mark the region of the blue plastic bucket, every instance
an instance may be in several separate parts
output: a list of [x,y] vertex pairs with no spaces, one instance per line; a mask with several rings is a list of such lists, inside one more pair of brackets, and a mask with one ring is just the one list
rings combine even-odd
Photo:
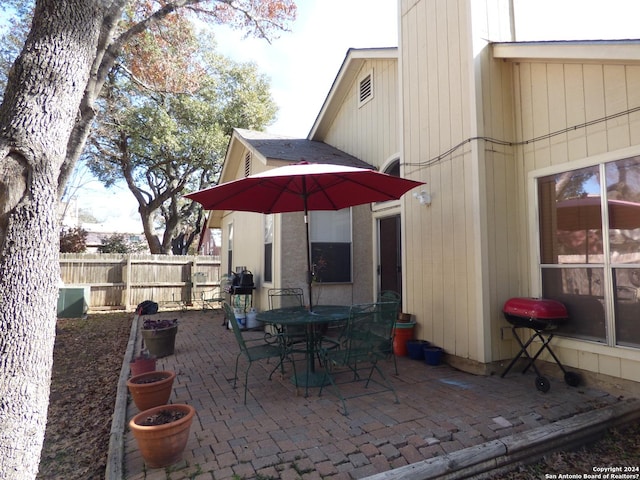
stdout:
[[425,363],[429,365],[435,366],[440,364],[441,362],[443,350],[442,348],[428,345],[423,347],[423,351]]
[[408,357],[415,360],[424,360],[424,355],[423,351],[424,347],[430,345],[429,341],[412,339],[406,341],[407,353]]

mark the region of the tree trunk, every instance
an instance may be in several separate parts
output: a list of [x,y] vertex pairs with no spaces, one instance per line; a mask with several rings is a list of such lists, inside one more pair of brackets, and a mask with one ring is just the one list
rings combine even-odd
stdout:
[[103,2],[96,0],[39,0],[36,5],[32,28],[23,50],[11,70],[0,113],[0,426],[0,478],[7,480],[36,478],[45,431],[55,336],[56,306],[59,277],[59,228],[57,222],[58,178],[68,142],[96,53],[96,46],[101,27]]

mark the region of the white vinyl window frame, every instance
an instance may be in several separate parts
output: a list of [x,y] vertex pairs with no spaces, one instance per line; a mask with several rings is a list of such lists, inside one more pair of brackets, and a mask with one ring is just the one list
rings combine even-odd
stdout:
[[[609,164],[640,156],[640,147],[632,147],[614,152],[608,152],[568,164],[556,165],[529,172],[528,177],[528,197],[532,200],[529,204],[529,223],[534,227],[529,230],[529,244],[531,248],[531,294],[535,297],[543,297],[545,293],[543,282],[543,272],[545,268],[550,269],[593,268],[602,269],[602,280],[605,295],[602,301],[605,315],[606,337],[602,343],[610,347],[638,349],[639,345],[620,344],[616,337],[616,313],[614,303],[617,293],[612,281],[616,273],[616,268],[635,269],[640,265],[628,264],[621,265],[611,262],[608,236],[603,233],[605,244],[603,248],[603,260],[598,263],[589,261],[585,263],[565,263],[553,264],[543,263],[542,254],[540,215],[539,211],[541,200],[538,193],[538,183],[542,178],[554,175],[558,175],[592,167],[597,168],[599,177],[602,178],[600,195],[603,200],[602,219],[605,229],[609,224],[609,215],[606,207],[608,198],[606,169]],[[566,340],[587,341],[591,339],[580,336],[569,335]]]
[[273,250],[274,242],[274,214],[268,214],[264,216],[264,282],[269,283],[273,283],[274,267],[274,254]]

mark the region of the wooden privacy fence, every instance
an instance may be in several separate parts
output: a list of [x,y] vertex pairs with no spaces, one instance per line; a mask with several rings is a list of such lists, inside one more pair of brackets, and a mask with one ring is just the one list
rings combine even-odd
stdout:
[[161,304],[174,302],[178,306],[188,305],[201,298],[202,292],[216,288],[220,282],[220,258],[212,256],[185,256],[134,254],[60,254],[61,279],[65,287],[90,286],[89,308],[95,309],[106,308],[119,308],[132,309],[144,300],[152,300]]

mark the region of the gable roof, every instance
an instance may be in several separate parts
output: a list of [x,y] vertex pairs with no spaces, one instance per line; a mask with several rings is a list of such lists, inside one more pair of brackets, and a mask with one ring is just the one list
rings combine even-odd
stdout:
[[334,80],[325,100],[308,135],[309,139],[322,137],[340,108],[350,88],[366,61],[374,59],[389,59],[398,61],[398,47],[384,47],[382,48],[351,48],[348,50],[338,73]]
[[[315,141],[244,129],[236,128],[233,132],[227,148],[219,183],[235,180],[234,172],[238,171],[239,162],[243,160],[242,154],[243,148],[250,150],[257,159],[265,164],[274,163],[278,166],[284,162],[296,163],[303,160],[312,163],[321,163],[375,169],[374,166],[323,142]],[[210,228],[220,228],[223,211],[210,211],[206,225]]]
[[243,143],[256,154],[262,157],[265,162],[274,161],[282,161],[293,162],[306,161],[310,163],[320,163],[349,166],[372,169],[374,166],[323,142],[296,138],[243,129],[234,129],[234,137]]

